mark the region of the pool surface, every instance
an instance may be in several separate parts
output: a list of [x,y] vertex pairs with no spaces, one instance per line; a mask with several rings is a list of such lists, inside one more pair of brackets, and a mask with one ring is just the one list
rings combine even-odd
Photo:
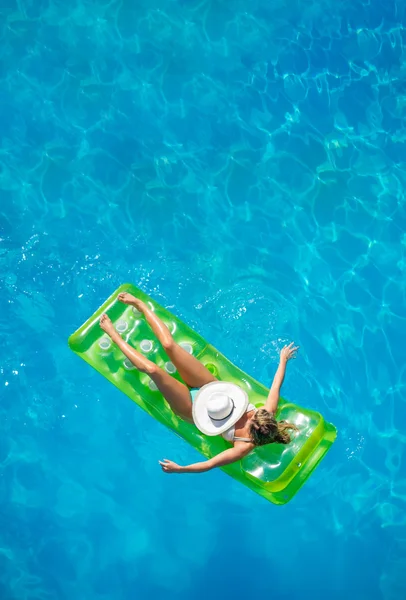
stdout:
[[[80,0],[6,0],[0,3],[0,325],[0,600],[111,600],[269,597],[278,600],[404,600],[406,596],[406,497],[405,432],[406,370],[406,168],[406,3],[387,0],[366,2],[233,0]],[[296,497],[286,507],[273,506],[219,471],[198,475],[165,475],[157,461],[166,457],[182,464],[199,460],[197,452],[143,412],[68,349],[67,339],[121,283],[131,281],[201,334],[242,369],[269,386],[281,347],[292,339],[301,346],[298,359],[289,364],[283,396],[321,413],[340,430],[336,443]]]

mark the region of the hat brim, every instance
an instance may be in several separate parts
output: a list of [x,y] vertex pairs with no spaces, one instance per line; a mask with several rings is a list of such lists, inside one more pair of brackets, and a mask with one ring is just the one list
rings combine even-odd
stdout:
[[[194,423],[199,430],[206,435],[211,436],[220,435],[236,423],[246,411],[249,401],[247,393],[240,387],[234,383],[219,381],[214,381],[203,386],[195,396],[192,409]],[[226,418],[219,421],[215,421],[210,418],[207,409],[207,401],[213,393],[223,393],[228,395],[234,401],[234,408],[231,414]]]

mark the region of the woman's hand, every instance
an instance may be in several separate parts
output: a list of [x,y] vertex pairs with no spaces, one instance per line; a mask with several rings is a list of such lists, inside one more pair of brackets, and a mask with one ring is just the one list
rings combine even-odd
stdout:
[[164,461],[158,461],[161,466],[163,471],[167,473],[178,473],[182,472],[182,467],[174,462],[167,459],[162,460]]
[[282,349],[280,353],[280,360],[286,362],[291,359],[296,357],[297,350],[299,349],[299,346],[294,346],[294,342],[293,342],[288,345],[285,345]]
[[293,358],[296,358],[296,353],[300,346],[294,346],[293,342],[283,347],[280,353],[280,362],[274,377],[271,388],[264,406],[265,409],[272,413],[276,413],[280,396],[280,390],[285,376],[286,366],[288,361]]
[[252,450],[253,446],[252,444],[244,443],[237,443],[234,447],[226,450],[208,460],[184,466],[181,466],[167,459],[159,462],[164,472],[169,473],[202,473],[210,470],[216,467],[224,466],[240,460]]

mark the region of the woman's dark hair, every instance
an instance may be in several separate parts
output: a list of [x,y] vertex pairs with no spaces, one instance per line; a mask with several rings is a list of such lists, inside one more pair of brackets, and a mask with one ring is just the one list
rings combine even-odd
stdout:
[[298,431],[298,428],[294,425],[285,421],[277,421],[274,415],[265,409],[258,409],[252,420],[250,433],[254,444],[257,446],[265,445],[271,443],[289,444],[291,441],[291,436],[288,430]]

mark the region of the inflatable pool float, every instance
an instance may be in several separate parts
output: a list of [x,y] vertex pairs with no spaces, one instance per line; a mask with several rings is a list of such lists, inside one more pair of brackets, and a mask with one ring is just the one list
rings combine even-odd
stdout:
[[[124,284],[111,295],[108,299],[69,339],[70,348],[154,418],[171,429],[208,459],[231,446],[221,436],[207,437],[194,426],[181,420],[173,413],[149,376],[136,370],[99,326],[99,319],[102,313],[107,312],[117,329],[126,341],[176,378],[181,378],[151,331],[142,314],[132,307],[116,301],[120,292],[128,292],[142,299],[167,325],[175,340],[189,352],[194,354],[217,378],[238,384],[247,391],[251,403],[258,407],[264,404],[269,390],[233,364],[201,336],[132,284]],[[227,474],[275,504],[285,504],[291,499],[307,480],[336,438],[336,427],[325,421],[320,413],[300,407],[281,398],[277,414],[277,419],[284,419],[297,425],[300,430],[289,445],[272,444],[256,448],[240,462],[221,467]]]

